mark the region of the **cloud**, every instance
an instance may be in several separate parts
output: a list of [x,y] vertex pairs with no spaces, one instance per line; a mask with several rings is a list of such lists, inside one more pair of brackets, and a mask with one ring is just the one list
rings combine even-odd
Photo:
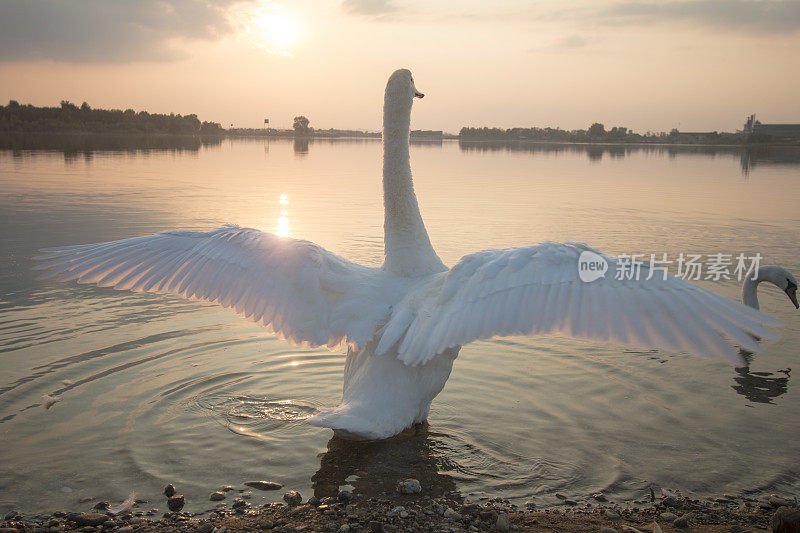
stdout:
[[174,45],[178,40],[217,40],[234,29],[226,14],[229,8],[242,0],[221,0],[212,2],[200,0],[5,0],[0,3],[0,61],[42,59],[80,63],[97,62],[127,62],[141,60],[171,60],[182,56],[183,52]]
[[342,6],[346,12],[350,14],[377,17],[382,17],[396,12],[397,8],[388,0],[343,0]]
[[575,34],[564,38],[559,42],[557,46],[558,48],[569,49],[581,48],[588,45],[588,41],[583,37],[579,35]]
[[670,0],[663,2],[620,2],[600,13],[601,18],[611,22],[626,23],[641,22],[684,21],[697,23],[704,26],[727,30],[741,30],[754,33],[790,33],[800,30],[800,2],[793,0]]

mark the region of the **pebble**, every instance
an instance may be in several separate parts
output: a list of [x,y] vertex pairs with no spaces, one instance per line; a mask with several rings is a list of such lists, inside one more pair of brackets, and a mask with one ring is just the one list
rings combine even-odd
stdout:
[[555,497],[562,500],[566,500],[567,498],[567,496],[561,493],[557,493],[556,492]]
[[303,505],[295,507],[289,512],[289,516],[294,516],[299,515],[311,509],[312,508],[308,505]]
[[601,533],[618,533],[618,531],[616,529],[608,527],[604,527],[601,529]]
[[249,503],[242,499],[235,499],[232,505],[231,504],[231,508],[235,510],[238,509],[243,509],[249,507]]
[[163,494],[169,498],[176,494],[176,490],[173,484],[168,484],[164,489]]
[[244,483],[244,485],[254,488],[258,490],[268,491],[273,490],[278,490],[284,487],[283,485],[275,482],[267,481],[249,481]]
[[397,516],[406,509],[402,506],[397,506],[385,515],[390,518],[393,517]]
[[226,497],[224,493],[220,491],[214,491],[210,496],[210,501],[220,501],[225,499]]
[[196,533],[211,533],[214,529],[214,528],[213,524],[207,522],[202,524],[201,524],[196,531]]
[[79,526],[94,526],[99,525],[106,521],[110,519],[107,515],[100,513],[79,513],[71,517],[71,520],[75,522]]
[[687,529],[689,526],[689,515],[687,514],[677,518],[673,521],[673,526],[676,528],[683,529]]
[[227,492],[235,490],[233,486],[229,485],[225,485],[221,487],[218,490],[222,492]]
[[291,506],[298,506],[302,501],[302,497],[299,492],[294,490],[290,490],[283,495],[283,500]]
[[185,504],[185,499],[183,495],[177,494],[169,497],[167,503],[169,510],[174,512],[178,512],[182,509]]
[[776,508],[784,506],[791,506],[794,502],[791,501],[773,494],[769,499],[769,503],[772,507]]
[[132,533],[134,530],[132,526],[128,525],[127,525],[120,528],[115,532],[118,533]]
[[312,496],[307,500],[307,504],[313,506],[317,507],[316,506],[320,505],[321,501],[317,498]]
[[508,532],[511,528],[510,521],[506,513],[500,513],[497,518],[495,526],[496,531],[503,532]]
[[402,494],[413,494],[420,493],[422,489],[420,482],[416,479],[410,478],[402,481],[398,483],[397,487],[397,491]]
[[462,517],[459,513],[450,508],[447,508],[444,513],[443,516],[446,520],[447,519],[455,521],[460,521]]
[[679,508],[683,506],[683,501],[680,499],[673,496],[668,496],[661,501],[662,504],[669,507]]
[[600,493],[591,494],[593,495],[591,496],[596,500],[600,502],[606,502],[607,500],[606,496],[604,494]]
[[348,524],[344,524],[338,529],[338,533],[350,533],[350,527]]
[[616,512],[611,510],[606,510],[605,513],[606,518],[610,519],[611,520],[618,520],[622,517]]
[[342,502],[346,503],[352,500],[352,494],[351,492],[347,490],[342,490],[344,491],[340,491],[337,495],[337,499]]
[[665,512],[660,514],[660,518],[665,521],[670,522],[672,522],[679,517],[673,513],[671,512]]

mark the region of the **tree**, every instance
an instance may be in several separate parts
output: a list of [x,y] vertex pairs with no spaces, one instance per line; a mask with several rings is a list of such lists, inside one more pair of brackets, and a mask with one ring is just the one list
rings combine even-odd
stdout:
[[309,119],[302,115],[294,117],[293,127],[295,135],[302,136],[307,135],[311,132],[311,128],[309,126],[310,122]]
[[614,140],[624,140],[628,132],[627,127],[615,126],[608,132],[608,137]]
[[592,137],[604,137],[606,132],[603,124],[599,123],[593,123],[588,130],[588,134]]

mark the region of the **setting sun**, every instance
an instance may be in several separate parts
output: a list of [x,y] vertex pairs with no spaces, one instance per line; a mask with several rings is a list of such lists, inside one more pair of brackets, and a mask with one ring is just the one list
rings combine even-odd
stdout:
[[255,34],[259,40],[258,45],[270,50],[281,51],[286,51],[299,41],[300,33],[299,27],[294,18],[283,14],[273,13],[266,13],[255,16],[252,20]]

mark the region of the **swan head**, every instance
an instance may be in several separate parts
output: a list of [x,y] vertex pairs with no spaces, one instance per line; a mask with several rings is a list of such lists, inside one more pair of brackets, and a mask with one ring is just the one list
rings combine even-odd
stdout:
[[400,104],[405,104],[410,107],[414,98],[423,98],[425,95],[416,89],[413,77],[411,73],[408,69],[398,69],[390,76],[386,86],[386,90],[385,97],[387,101],[391,101]]
[[777,286],[786,293],[792,303],[796,308],[800,308],[797,297],[797,292],[798,284],[796,279],[789,271],[782,267],[771,265],[769,266],[760,267],[758,275],[759,281],[769,281]]

